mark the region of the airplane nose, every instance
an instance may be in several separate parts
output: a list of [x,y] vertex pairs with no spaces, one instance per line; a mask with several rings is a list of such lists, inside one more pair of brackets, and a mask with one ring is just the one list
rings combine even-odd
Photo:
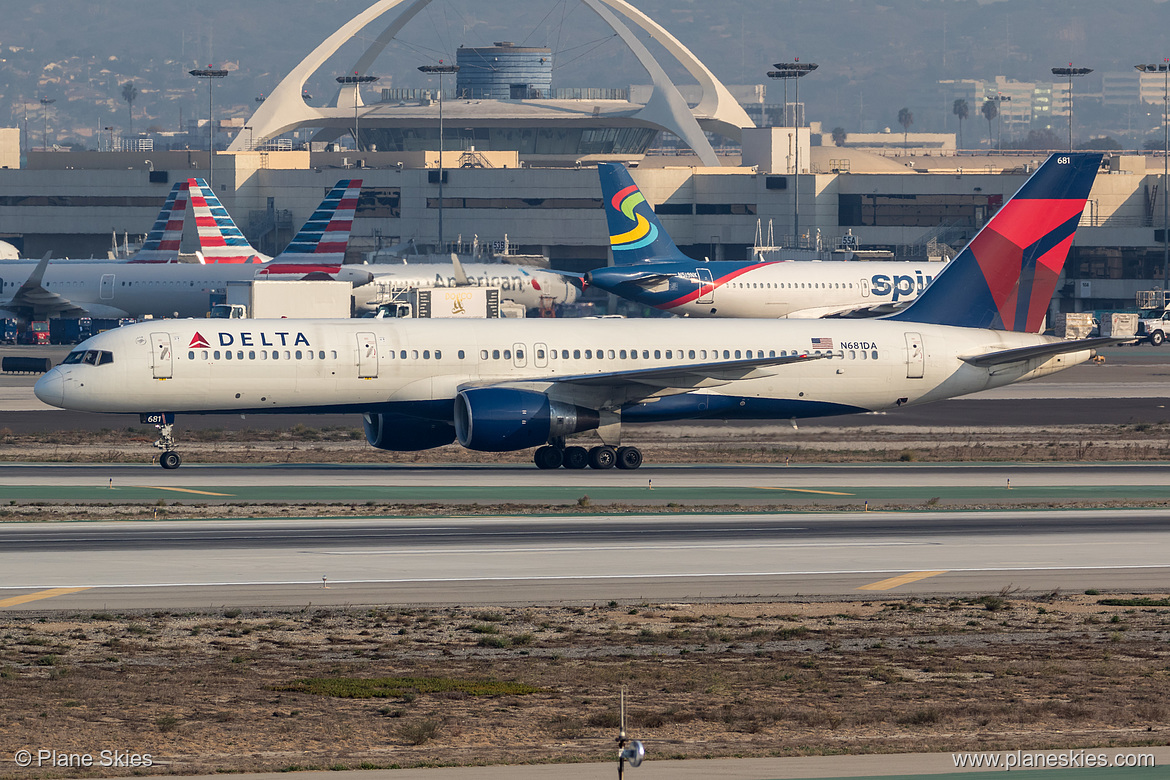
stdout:
[[36,382],[33,389],[36,397],[46,404],[63,409],[64,389],[64,381],[60,371],[55,367]]

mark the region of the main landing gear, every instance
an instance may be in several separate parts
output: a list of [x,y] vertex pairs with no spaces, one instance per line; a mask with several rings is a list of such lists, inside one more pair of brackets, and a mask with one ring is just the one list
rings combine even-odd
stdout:
[[537,449],[534,454],[534,462],[539,469],[554,469],[562,467],[569,469],[583,469],[588,466],[594,469],[604,470],[616,467],[625,470],[637,469],[644,462],[639,448],[626,446],[616,448],[606,445],[595,446],[588,450],[583,447],[571,446],[562,448],[554,445],[545,445]]
[[174,450],[175,444],[173,436],[173,423],[162,423],[155,426],[160,432],[160,438],[152,445],[163,451],[159,458],[159,463],[162,468],[168,470],[178,469],[182,462],[181,456]]

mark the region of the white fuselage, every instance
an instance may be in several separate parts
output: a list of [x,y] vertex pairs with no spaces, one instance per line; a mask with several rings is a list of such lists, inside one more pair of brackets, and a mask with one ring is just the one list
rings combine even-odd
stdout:
[[587,277],[589,283],[622,297],[678,315],[715,318],[816,318],[849,312],[890,313],[895,305],[904,305],[915,299],[945,267],[946,263],[887,261],[808,262],[802,261],[745,263],[721,261],[706,263],[663,262],[609,267],[592,271]]
[[[41,284],[47,292],[57,294],[95,317],[204,317],[210,309],[210,293],[224,291],[227,281],[252,280],[263,266],[254,264],[201,264],[191,263],[137,264],[121,262],[49,262]],[[35,269],[35,265],[0,265],[0,311]]]
[[[1053,342],[1051,338],[1032,334],[884,321],[582,320],[491,320],[168,320],[132,325],[93,336],[74,350],[108,352],[109,360],[56,366],[37,383],[36,393],[44,402],[64,408],[101,413],[280,411],[327,412],[406,411],[419,404],[451,401],[461,388],[520,382],[570,396],[581,388],[572,378],[599,374],[611,409],[621,410],[623,421],[693,417],[784,419],[877,410],[957,396],[1051,373],[1089,359],[1089,351],[1021,361],[988,369],[968,365],[957,357]],[[658,393],[613,373],[660,367],[704,366],[689,387]],[[726,377],[710,372],[710,363],[809,352],[831,352],[831,358],[756,369]]]
[[[468,283],[475,286],[500,288],[501,299],[514,301],[530,309],[549,304],[571,303],[577,299],[578,290],[564,276],[536,268],[502,263],[464,263],[463,267]],[[377,307],[375,296],[392,287],[414,289],[451,288],[459,285],[452,265],[440,263],[416,263],[412,264],[369,264],[358,266],[374,275],[373,288],[354,293],[359,309]],[[371,302],[362,305],[367,298]]]

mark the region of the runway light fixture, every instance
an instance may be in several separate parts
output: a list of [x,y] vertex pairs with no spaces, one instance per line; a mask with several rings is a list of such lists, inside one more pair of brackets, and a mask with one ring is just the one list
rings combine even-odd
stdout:
[[1068,119],[1069,137],[1068,148],[1070,152],[1073,148],[1072,137],[1073,107],[1073,102],[1072,81],[1074,77],[1082,77],[1094,71],[1090,68],[1074,67],[1070,62],[1068,67],[1059,67],[1050,69],[1053,75],[1068,77],[1068,91],[1067,95],[1068,105]]
[[214,81],[223,79],[229,74],[227,69],[215,69],[210,64],[207,68],[190,70],[189,74],[195,77],[208,80],[209,88],[209,155],[208,184],[214,193],[214,178],[213,174],[214,164],[214,140],[213,87]]
[[371,83],[378,81],[381,77],[369,75],[359,75],[355,70],[354,74],[336,77],[336,81],[340,84],[345,85],[353,85],[354,127],[354,131],[355,151],[360,151],[360,144],[358,132],[358,113],[360,84]]
[[443,75],[457,73],[461,67],[457,65],[444,64],[441,59],[438,65],[426,65],[417,67],[419,71],[428,74],[437,74],[439,78],[438,102],[439,106],[439,166],[438,189],[439,206],[438,217],[438,244],[440,252],[444,251],[443,230],[443,213],[444,205],[443,194],[444,176],[443,153]]
[[1170,201],[1165,187],[1170,180],[1170,58],[1165,58],[1161,64],[1141,64],[1133,66],[1141,73],[1151,74],[1162,73],[1164,78],[1163,113],[1164,143],[1164,174],[1162,182],[1163,218],[1163,297],[1170,288]]
[[795,247],[800,245],[799,212],[800,138],[799,129],[803,124],[800,110],[799,93],[799,79],[820,67],[815,63],[800,63],[798,57],[793,63],[776,63],[772,66],[776,69],[767,73],[770,78],[784,81],[784,96],[785,114],[787,105],[787,87],[789,79],[795,82],[795,97],[793,123],[794,129],[794,145],[795,149],[793,186],[794,210],[794,228],[793,241]]

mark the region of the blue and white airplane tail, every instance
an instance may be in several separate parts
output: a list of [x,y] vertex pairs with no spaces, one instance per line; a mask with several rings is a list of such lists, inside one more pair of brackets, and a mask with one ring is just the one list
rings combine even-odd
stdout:
[[653,210],[624,167],[619,164],[599,163],[598,167],[613,256],[615,265],[628,265],[645,262],[684,261],[689,263],[694,261],[681,252],[661,224]]
[[1024,184],[908,308],[884,319],[919,323],[1039,333],[1073,240],[1075,232],[1104,155],[1096,153],[1053,154]]
[[178,261],[189,196],[189,181],[177,181],[172,187],[143,245],[127,262],[132,263],[165,263]]

